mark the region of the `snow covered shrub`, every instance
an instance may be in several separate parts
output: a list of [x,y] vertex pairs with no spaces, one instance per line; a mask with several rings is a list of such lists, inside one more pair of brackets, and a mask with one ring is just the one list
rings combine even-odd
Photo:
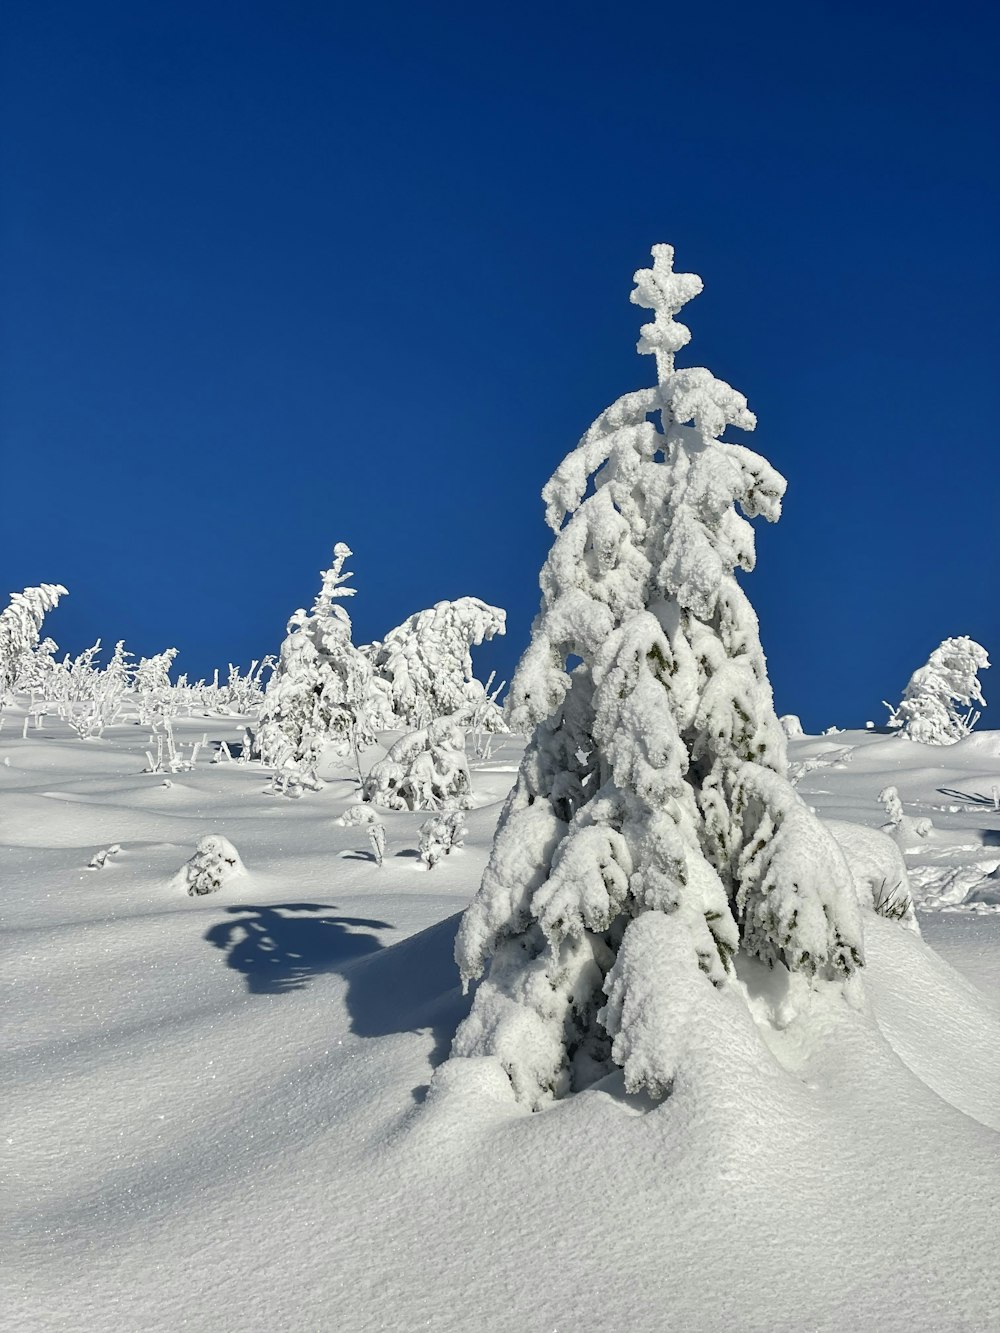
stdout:
[[660,1095],[672,1081],[680,1031],[717,1003],[714,988],[730,986],[737,950],[819,981],[848,979],[863,963],[860,918],[850,872],[837,844],[788,782],[785,739],[774,709],[754,612],[732,572],[754,566],[753,516],[777,520],[786,483],[761,456],[719,438],[729,424],[749,431],[755,423],[743,396],[702,368],[674,370],[674,355],[691,337],[673,315],[703,287],[696,275],[674,273],[671,246],[653,249],[653,266],[636,274],[632,302],[654,310],[637,349],[656,358],[658,384],[624,396],[599,416],[542,491],[555,541],[541,574],[542,605],[507,701],[510,726],[533,732],[499,824],[480,890],[462,920],[455,950],[464,985],[483,977],[453,1044],[452,1055],[498,1057],[519,1100],[533,1109],[622,1067],[627,1088]]
[[39,641],[41,627],[45,614],[56,607],[61,597],[68,595],[66,588],[61,585],[42,584],[11,594],[9,606],[0,614],[0,700],[17,687],[21,673],[32,671],[31,655]]
[[417,613],[365,650],[370,655],[378,680],[385,684],[390,712],[385,727],[423,727],[436,718],[461,713],[475,719],[482,730],[506,731],[501,708],[489,698],[483,684],[473,677],[470,648],[505,632],[506,611],[469,596],[453,601],[441,601],[431,608]]
[[838,843],[850,868],[859,905],[865,910],[899,921],[915,934],[919,932],[906,865],[897,839],[892,834],[848,821],[828,820],[826,826]]
[[977,673],[990,666],[987,651],[970,638],[962,636],[944,640],[932,654],[927,663],[911,676],[899,705],[890,711],[889,725],[912,740],[926,744],[944,745],[954,743],[970,733],[981,715],[973,706],[985,703]]
[[385,826],[378,822],[374,822],[368,826],[369,840],[374,858],[377,866],[381,867],[383,863],[386,843],[386,833]]
[[229,663],[227,680],[220,682],[219,671],[215,671],[211,683],[201,680],[191,683],[186,676],[181,676],[172,688],[172,698],[177,708],[185,707],[189,716],[196,708],[200,711],[245,716],[258,711],[264,700],[265,686],[265,674],[273,671],[277,659],[269,655],[259,661],[254,660],[244,675],[238,666]]
[[348,807],[336,821],[340,826],[349,828],[367,826],[376,822],[377,816],[369,805],[360,804]]
[[152,725],[150,740],[156,751],[146,750],[147,767],[142,772],[157,774],[168,771],[173,773],[193,770],[197,762],[198,754],[203,742],[197,741],[189,743],[189,754],[183,755],[182,746],[176,742],[169,716],[163,716],[158,723],[155,719]]
[[53,698],[52,680],[59,667],[54,657],[58,646],[53,639],[47,637],[38,643],[36,647],[23,655],[17,674],[14,690],[21,693],[36,694],[48,699]]
[[66,721],[81,739],[100,737],[106,727],[116,722],[121,715],[135,670],[127,660],[133,655],[125,650],[124,641],[118,641],[111,659],[103,671],[95,666],[96,650],[100,644],[99,639],[94,650],[88,650],[85,661],[75,666],[74,691],[81,708],[66,708],[64,715]]
[[199,840],[195,854],[178,872],[173,881],[177,887],[184,887],[189,896],[202,896],[219,890],[232,879],[244,876],[246,872],[238,852],[229,840],[220,835],[206,835]]
[[372,666],[366,655],[351,642],[351,619],[335,600],[354,595],[356,589],[343,586],[352,575],[342,573],[344,562],[352,553],[345,543],[335,545],[333,565],[322,574],[322,585],[310,612],[299,609],[292,616],[275,670],[268,685],[255,738],[263,761],[275,770],[273,784],[276,791],[292,792],[303,786],[318,789],[317,766],[326,747],[333,743],[341,753],[352,751],[357,764],[358,749],[372,743]]
[[887,821],[882,827],[882,831],[892,837],[903,848],[911,846],[915,839],[926,839],[933,830],[932,821],[926,817],[916,819],[905,815],[897,789],[893,786],[888,786],[879,792],[878,798],[883,807]]
[[109,858],[118,855],[122,850],[120,844],[115,843],[106,848],[99,849],[94,855],[88,863],[88,868],[96,868],[103,869],[107,864]]
[[898,790],[893,786],[889,786],[879,791],[878,798],[883,807],[887,822],[883,827],[883,831],[889,832],[897,827],[904,817],[902,804],[899,797]]
[[345,828],[366,828],[376,863],[381,866],[383,861],[386,837],[386,831],[384,825],[378,821],[377,815],[370,805],[361,804],[348,807],[336,822]]
[[904,921],[913,910],[912,902],[908,894],[899,882],[890,885],[887,880],[883,880],[873,896],[873,909],[877,915],[889,920]]
[[453,848],[462,846],[467,831],[465,827],[463,814],[459,809],[447,814],[442,813],[433,816],[422,824],[419,831],[419,846],[420,860],[430,870],[443,856],[448,854]]
[[402,737],[392,745],[383,759],[374,764],[363,784],[363,800],[390,810],[435,810],[454,806],[468,800],[471,786],[466,754],[464,729],[451,718],[441,718],[424,728]]
[[176,711],[176,701],[173,695],[173,687],[169,678],[169,671],[178,653],[177,648],[169,648],[149,658],[141,658],[134,670],[132,688],[138,698],[140,723],[145,723],[154,718],[167,718]]

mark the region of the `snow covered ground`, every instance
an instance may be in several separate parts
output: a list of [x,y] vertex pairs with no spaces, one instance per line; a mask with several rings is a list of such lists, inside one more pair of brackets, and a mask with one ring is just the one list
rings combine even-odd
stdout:
[[[929,833],[902,837],[925,938],[866,914],[868,1015],[835,1005],[805,1026],[771,973],[742,968],[755,1019],[740,1002],[691,1051],[670,1098],[655,1106],[609,1080],[534,1117],[519,1110],[485,1061],[432,1078],[466,1009],[451,956],[457,919],[477,885],[522,742],[502,737],[473,769],[476,800],[465,845],[428,873],[415,856],[421,815],[386,813],[386,864],[375,866],[365,831],[335,822],[355,796],[348,770],[333,762],[326,790],[294,802],[269,795],[259,766],[209,762],[213,741],[240,739],[238,719],[194,719],[174,724],[179,737],[210,739],[192,772],[142,774],[149,734],[128,724],[84,742],[51,718],[22,738],[20,717],[11,709],[0,737],[4,1022],[4,1301],[0,1327],[23,1330],[559,1330],[1000,1330],[1000,809],[1000,733],[981,732],[952,747],[926,747],[868,731],[793,741],[800,791],[824,816],[881,826],[880,789],[896,785],[908,820],[932,819]],[[206,832],[230,838],[249,872],[215,895],[190,899],[171,880]],[[118,845],[102,868],[87,868],[95,852]]]

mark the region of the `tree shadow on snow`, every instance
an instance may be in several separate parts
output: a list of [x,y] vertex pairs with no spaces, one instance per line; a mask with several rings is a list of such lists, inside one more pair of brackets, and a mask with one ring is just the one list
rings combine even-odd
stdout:
[[[457,914],[381,951],[349,969],[347,1001],[352,1033],[362,1037],[378,1037],[399,1033],[429,1031],[433,1044],[428,1058],[433,1069],[446,1059],[456,1027],[469,1011],[472,996],[462,996],[454,955],[455,937],[462,913]],[[422,1101],[426,1091],[426,1084],[412,1090],[415,1101]]]
[[959,800],[965,803],[985,807],[995,811],[998,807],[993,794],[988,795],[980,792],[963,792],[955,788],[943,787],[937,789],[940,794],[952,800]]
[[280,994],[302,989],[313,976],[338,971],[382,949],[377,939],[352,928],[371,930],[392,927],[384,921],[329,915],[336,907],[309,903],[283,903],[272,906],[240,905],[225,909],[232,919],[221,921],[209,929],[203,938],[216,947],[228,951],[227,966],[244,974],[250,994]]
[[[226,908],[227,918],[211,927],[203,937],[215,947],[227,951],[227,966],[244,974],[249,993],[269,996],[302,989],[315,975],[338,972],[347,980],[346,1004],[352,1033],[365,1039],[426,1030],[431,1036],[430,1066],[434,1069],[447,1057],[454,1032],[469,1010],[471,996],[462,996],[453,950],[461,912],[387,948],[366,931],[392,927],[387,922],[334,915],[336,907],[309,903],[284,903],[271,906],[242,905]],[[423,1101],[427,1085],[412,1089],[415,1101]]]

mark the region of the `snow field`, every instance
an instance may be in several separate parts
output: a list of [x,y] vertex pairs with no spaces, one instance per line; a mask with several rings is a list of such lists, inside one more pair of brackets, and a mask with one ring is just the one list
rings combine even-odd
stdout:
[[[466,844],[426,872],[415,857],[421,814],[386,812],[386,865],[375,867],[365,831],[335,822],[353,800],[349,769],[331,763],[325,790],[293,802],[270,795],[260,766],[207,762],[172,778],[141,773],[145,733],[123,726],[83,743],[58,723],[21,735],[9,723],[0,738],[0,830],[3,860],[5,1212],[3,1328],[37,1330],[540,1330],[988,1329],[999,1326],[1000,1294],[992,1237],[1000,1233],[1000,1011],[996,1004],[1000,912],[981,907],[921,916],[924,937],[865,913],[865,1002],[859,1010],[832,1001],[804,1023],[793,984],[745,959],[738,970],[750,1006],[733,994],[690,1033],[671,1095],[659,1104],[626,1093],[618,1074],[536,1116],[516,1106],[498,1063],[487,1057],[441,1065],[467,1007],[452,956],[458,917],[477,886],[522,742],[498,737],[490,760],[471,764],[475,797]],[[986,862],[996,821],[981,804],[936,795],[937,787],[988,793],[998,737],[983,733],[946,750],[850,733],[792,743],[792,761],[849,745],[853,758],[804,775],[799,791],[824,814],[882,822],[876,792],[894,780],[908,814],[935,803],[935,850]],[[194,899],[170,881],[207,833],[229,837],[246,863],[248,877]],[[196,719],[175,726],[236,739],[240,722]],[[95,850],[121,843],[103,869],[86,869]]]

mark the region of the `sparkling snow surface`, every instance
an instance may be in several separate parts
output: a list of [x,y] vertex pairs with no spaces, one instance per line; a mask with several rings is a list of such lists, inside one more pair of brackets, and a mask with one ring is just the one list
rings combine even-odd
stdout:
[[[458,916],[474,893],[522,742],[496,737],[490,759],[471,762],[477,808],[467,813],[467,842],[428,873],[415,855],[422,814],[384,812],[386,864],[376,867],[365,828],[337,823],[354,793],[346,768],[329,767],[326,790],[294,802],[265,794],[267,776],[258,766],[207,762],[170,778],[141,773],[148,736],[137,726],[111,727],[101,740],[79,741],[59,722],[27,731],[10,711],[0,738],[0,818],[4,927],[4,1286],[0,1328],[62,1331],[513,1330],[987,1330],[1000,1328],[1000,813],[1000,733],[981,732],[950,748],[857,731],[790,742],[801,794],[823,815],[881,826],[880,789],[896,785],[907,817],[932,819],[933,830],[904,847],[925,938],[866,914],[868,1015],[832,1003],[804,1027],[776,973],[742,965],[751,1011],[733,996],[682,1054],[672,1094],[659,1105],[628,1095],[614,1078],[537,1116],[517,1109],[502,1071],[489,1059],[452,1062],[427,1090],[467,1004],[451,956]],[[189,897],[171,881],[207,833],[230,839],[248,872],[206,897]],[[191,738],[237,741],[233,719],[175,723]],[[87,862],[117,844],[100,869]]]

